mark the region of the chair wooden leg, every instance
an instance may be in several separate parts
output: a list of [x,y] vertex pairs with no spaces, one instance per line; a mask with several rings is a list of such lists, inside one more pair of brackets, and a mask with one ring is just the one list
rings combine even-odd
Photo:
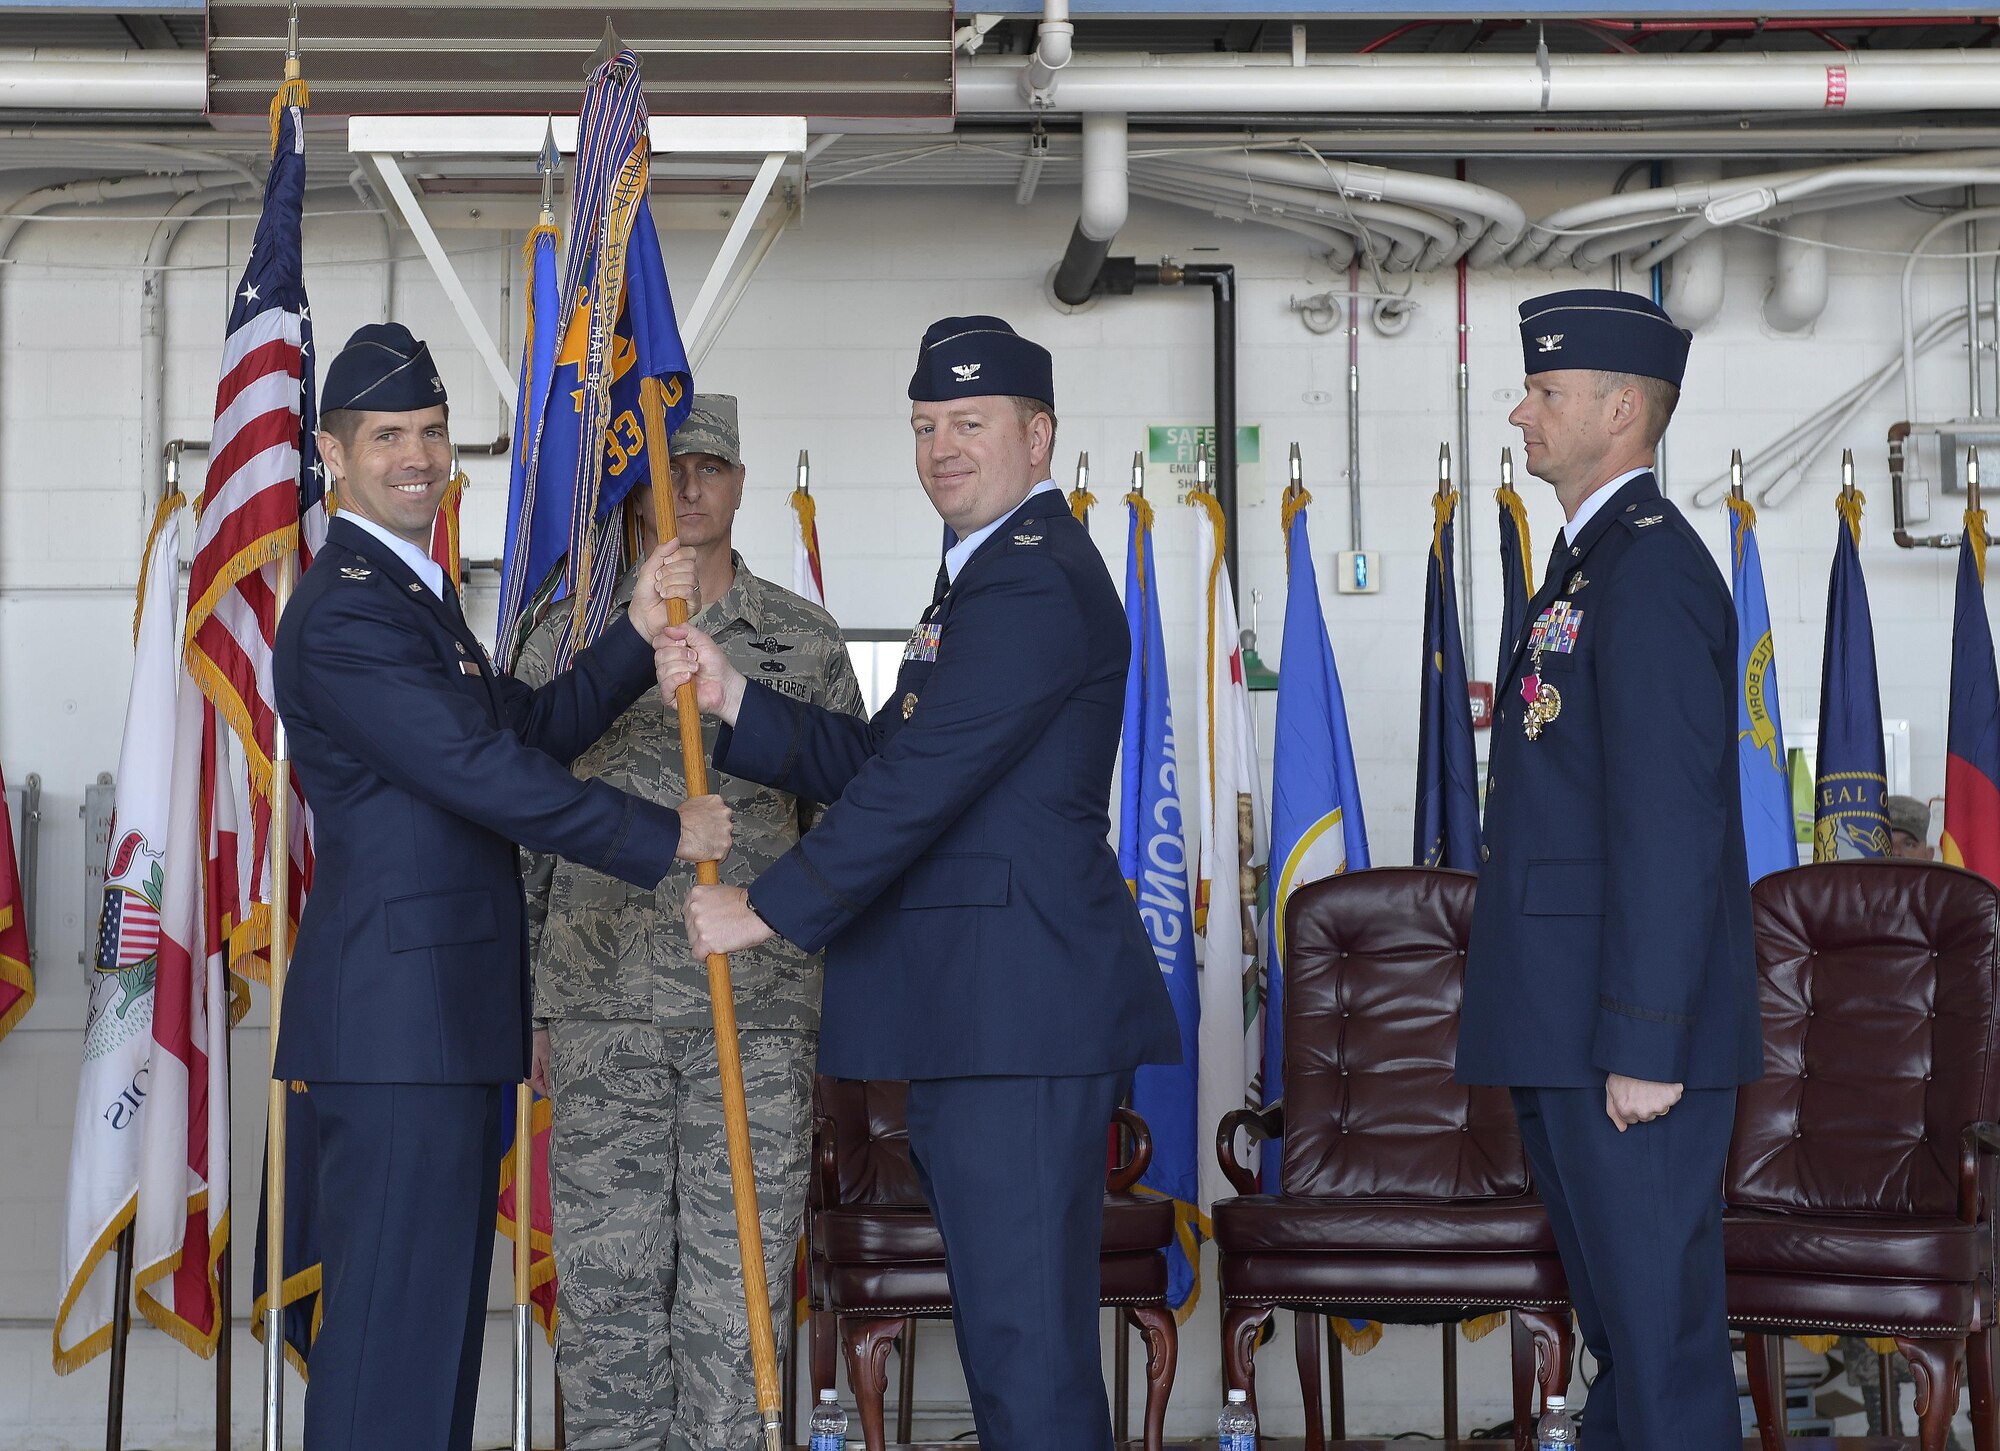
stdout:
[[1991,1326],[1972,1335],[1967,1346],[1967,1380],[1970,1397],[1974,1451],[2000,1451],[2000,1421],[1996,1421],[1994,1352],[1996,1340]]
[[1347,1426],[1345,1418],[1344,1347],[1334,1327],[1334,1317],[1328,1316],[1327,1320],[1329,1353],[1328,1360],[1328,1414],[1331,1425],[1331,1437],[1336,1443],[1347,1439]]
[[1144,1451],[1163,1451],[1165,1418],[1177,1368],[1178,1326],[1172,1311],[1162,1303],[1128,1307],[1126,1315],[1140,1330],[1147,1348]]
[[1784,1341],[1782,1336],[1745,1331],[1745,1346],[1748,1377],[1762,1451],[1782,1451],[1787,1433],[1783,1373]]
[[[1546,1310],[1517,1307],[1510,1312],[1515,1337],[1516,1415],[1517,1444],[1525,1448],[1540,1406],[1551,1395],[1566,1394],[1571,1375],[1574,1340],[1573,1318],[1570,1309]],[[1529,1393],[1538,1388],[1541,1396],[1524,1402],[1522,1384],[1525,1377]]]
[[906,1321],[900,1318],[842,1317],[839,1323],[842,1348],[847,1363],[850,1386],[856,1398],[866,1451],[885,1451],[884,1412],[888,1356]]
[[809,1324],[811,1398],[816,1404],[820,1391],[836,1389],[836,1358],[839,1348],[837,1318],[833,1312],[815,1310],[810,1313]]
[[1226,1390],[1239,1389],[1246,1391],[1253,1415],[1257,1409],[1254,1356],[1258,1335],[1273,1313],[1273,1305],[1229,1305],[1225,1310],[1222,1331]]
[[1897,1345],[1910,1364],[1915,1385],[1919,1451],[1943,1451],[1947,1444],[1950,1422],[1957,1408],[1965,1345],[1963,1339],[1906,1339],[1898,1336]]
[[897,1427],[898,1445],[909,1445],[912,1440],[913,1405],[916,1349],[917,1320],[912,1317],[905,1319],[900,1337]]
[[1535,1392],[1538,1373],[1538,1359],[1534,1333],[1519,1311],[1510,1314],[1510,1358],[1513,1440],[1515,1451],[1531,1451],[1530,1437],[1536,1412]]
[[1306,1451],[1324,1451],[1324,1433],[1320,1387],[1320,1345],[1319,1318],[1316,1312],[1298,1311],[1294,1313],[1295,1355],[1301,1388]]

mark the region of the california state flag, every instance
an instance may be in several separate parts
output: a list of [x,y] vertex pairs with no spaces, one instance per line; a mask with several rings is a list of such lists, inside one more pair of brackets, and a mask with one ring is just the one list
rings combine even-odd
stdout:
[[73,1371],[110,1345],[115,1286],[112,1247],[135,1213],[145,1123],[155,1104],[153,1072],[155,989],[159,968],[173,781],[177,694],[183,675],[178,647],[177,594],[179,535],[176,498],[162,508],[149,541],[140,585],[133,674],[119,762],[104,894],[95,942],[68,1187],[58,1310],[53,1335],[53,1362],[58,1374]]
[[225,1321],[216,1268],[229,1232],[228,1030],[231,1022],[227,947],[236,912],[237,849],[235,808],[227,771],[218,769],[216,710],[189,681],[184,681],[178,698],[162,931],[153,1017],[148,1111],[143,1122],[139,1194],[134,1237],[134,1280],[138,1308],[148,1321],[204,1357],[212,1354]]
[[[1197,570],[1205,595],[1203,707],[1197,715],[1200,838],[1195,928],[1203,935],[1197,1098],[1201,1123],[1214,1125],[1235,1108],[1260,1108],[1261,997],[1254,918],[1258,875],[1268,860],[1268,824],[1258,782],[1249,700],[1243,669],[1238,621],[1223,543],[1224,522],[1219,504],[1211,493],[1191,492],[1187,501],[1201,510],[1197,526]],[[1202,1208],[1234,1193],[1211,1154],[1201,1159]]]

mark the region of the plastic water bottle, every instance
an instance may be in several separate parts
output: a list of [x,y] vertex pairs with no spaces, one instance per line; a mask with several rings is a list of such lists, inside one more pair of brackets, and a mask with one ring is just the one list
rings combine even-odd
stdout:
[[848,1427],[847,1415],[839,1403],[836,1392],[830,1388],[819,1392],[819,1399],[810,1419],[810,1436],[809,1451],[843,1451]]
[[1579,1430],[1575,1417],[1568,1411],[1565,1396],[1551,1395],[1545,1399],[1545,1410],[1538,1423],[1536,1442],[1539,1451],[1561,1451],[1578,1446]]
[[1257,1451],[1257,1427],[1255,1418],[1248,1404],[1247,1392],[1243,1390],[1230,1390],[1227,1395],[1227,1403],[1218,1421],[1219,1451]]

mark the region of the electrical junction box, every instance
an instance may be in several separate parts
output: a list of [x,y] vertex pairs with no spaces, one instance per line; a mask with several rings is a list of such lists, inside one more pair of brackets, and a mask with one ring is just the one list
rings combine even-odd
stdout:
[[1339,551],[1336,557],[1335,582],[1336,592],[1342,594],[1373,594],[1379,592],[1381,556],[1379,551],[1364,550],[1354,551]]

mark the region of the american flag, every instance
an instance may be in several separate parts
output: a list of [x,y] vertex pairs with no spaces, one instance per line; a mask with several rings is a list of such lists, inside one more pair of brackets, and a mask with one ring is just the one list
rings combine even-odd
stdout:
[[140,894],[124,887],[107,887],[101,918],[97,957],[98,970],[107,972],[124,971],[158,956],[162,920],[158,907]]
[[[186,651],[189,672],[242,742],[251,784],[255,900],[269,902],[268,847],[275,716],[271,666],[277,621],[275,585],[279,559],[296,548],[301,573],[325,538],[327,490],[317,451],[312,327],[302,273],[301,210],[306,181],[302,85],[273,109],[273,153],[259,223],[229,317],[189,592]],[[294,796],[291,912],[296,915],[311,873],[310,825],[302,800]],[[263,910],[252,944],[268,942],[268,909]]]

